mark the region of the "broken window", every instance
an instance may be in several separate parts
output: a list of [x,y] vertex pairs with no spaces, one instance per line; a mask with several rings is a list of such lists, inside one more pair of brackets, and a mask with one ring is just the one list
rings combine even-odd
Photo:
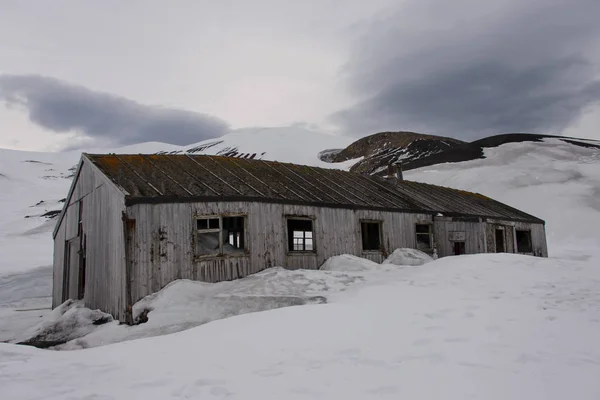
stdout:
[[220,253],[220,242],[219,238],[221,229],[220,228],[220,221],[219,217],[205,217],[203,218],[198,218],[196,222],[197,224],[197,232],[196,253],[199,255],[215,255]]
[[520,253],[529,253],[533,252],[532,245],[531,235],[531,231],[525,230],[516,230],[517,252]]
[[245,247],[245,217],[241,216],[237,216],[233,217],[222,217],[223,253],[230,253],[243,252]]
[[196,237],[196,254],[204,256],[209,255],[217,255],[228,254],[245,251],[245,216],[220,217],[215,216],[197,218],[196,223],[197,234]]
[[432,249],[432,241],[431,228],[431,224],[416,224],[416,246],[418,250],[424,251],[428,251]]
[[381,250],[381,222],[377,221],[361,221],[361,225],[362,247],[363,251],[377,251]]
[[314,251],[314,242],[313,219],[294,219],[290,218],[287,220],[288,236],[288,251]]

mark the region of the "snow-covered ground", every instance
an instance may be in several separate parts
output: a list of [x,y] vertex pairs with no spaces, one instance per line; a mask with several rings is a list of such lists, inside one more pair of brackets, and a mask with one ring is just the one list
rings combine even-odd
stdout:
[[600,291],[600,272],[596,265],[587,261],[560,260],[502,254],[451,257],[435,261],[418,268],[400,268],[385,275],[386,279],[372,279],[329,297],[328,304],[291,307],[228,318],[178,333],[71,352],[56,352],[0,343],[0,388],[5,399],[54,399],[77,398],[122,399],[238,398],[243,399],[361,399],[370,398],[467,399],[597,399],[600,395]]
[[[487,159],[430,167],[405,173],[406,178],[480,192],[547,220],[550,259],[503,254],[448,257],[416,267],[385,266],[345,257],[332,261],[328,271],[287,271],[275,268],[244,280],[211,285],[186,281],[177,282],[135,307],[152,309],[147,323],[131,328],[108,322],[83,338],[66,344],[66,348],[83,347],[169,332],[169,328],[188,319],[192,325],[214,321],[185,331],[82,350],[58,352],[0,343],[0,399],[124,398],[163,399],[176,398],[216,398],[305,399],[309,398],[530,399],[600,399],[600,240],[595,228],[600,221],[600,155],[598,151],[549,140],[539,143],[509,144],[486,150]],[[18,224],[31,203],[45,198],[59,200],[66,192],[50,186],[36,186],[40,169],[28,170],[34,164],[13,162],[7,172],[3,151],[0,155],[0,173],[30,185],[30,192],[11,181],[9,190],[20,190],[16,196],[0,194],[0,245],[19,265],[0,264],[0,331],[23,331],[33,321],[14,308],[37,306],[51,272],[32,252],[17,252],[17,236],[28,230]],[[46,253],[44,260],[51,260],[51,240],[48,232],[30,235],[30,245]],[[66,168],[73,162],[65,156],[44,155]],[[226,316],[291,305],[301,305],[219,319]]]

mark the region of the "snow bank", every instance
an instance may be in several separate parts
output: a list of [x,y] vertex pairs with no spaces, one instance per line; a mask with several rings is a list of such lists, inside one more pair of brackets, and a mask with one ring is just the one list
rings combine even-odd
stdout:
[[33,345],[37,347],[46,348],[62,344],[74,339],[84,336],[94,331],[97,326],[113,321],[113,317],[99,310],[91,310],[85,307],[82,301],[77,301],[69,300],[59,306],[46,316],[42,322],[25,333],[24,338],[19,344]]
[[404,248],[398,248],[386,259],[384,260],[382,264],[390,264],[402,266],[419,266],[429,262],[433,261],[433,258],[427,254],[421,251],[416,249]]
[[336,256],[329,258],[320,268],[321,271],[338,271],[355,272],[368,271],[376,269],[381,265],[367,259],[348,254],[343,254],[345,255]]
[[[325,303],[333,296],[365,280],[364,276],[333,271],[291,270],[275,267],[239,280],[215,283],[206,283],[188,280],[174,281],[158,292],[145,297],[133,306],[134,320],[147,322],[129,326],[114,322],[101,325],[93,324],[97,316],[92,310],[81,308],[80,304],[69,301],[55,310],[24,339],[45,347],[53,345],[55,350],[71,350],[94,347],[130,340],[170,334],[188,329],[214,321],[234,316],[292,306]],[[77,311],[68,312],[71,307],[77,307]]]

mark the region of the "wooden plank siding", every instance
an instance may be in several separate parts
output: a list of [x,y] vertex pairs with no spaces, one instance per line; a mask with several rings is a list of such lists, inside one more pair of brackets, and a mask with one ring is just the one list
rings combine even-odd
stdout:
[[[139,204],[127,208],[127,217],[136,221],[134,254],[131,258],[132,278],[131,289],[133,302],[161,289],[173,280],[183,278],[210,282],[237,279],[273,266],[281,266],[290,269],[318,269],[331,255],[352,254],[380,262],[396,247],[415,247],[415,226],[416,222],[431,222],[431,216],[426,214],[408,214],[376,211],[333,208],[322,208],[310,206],[244,202],[214,202],[210,203]],[[204,259],[195,256],[195,216],[242,214],[247,216],[247,254],[240,256],[227,256]],[[287,252],[287,216],[311,217],[313,221],[315,253],[301,253]],[[381,252],[363,252],[360,229],[360,220],[374,220],[382,222],[382,240],[383,248]]]
[[[65,205],[64,215],[57,229],[54,241],[53,284],[53,308],[62,303],[63,297],[63,289],[62,285],[65,262],[66,241],[79,241],[80,234],[85,236],[85,249],[86,265],[84,302],[87,307],[101,309],[121,318],[125,309],[124,298],[125,285],[124,264],[124,234],[122,216],[125,209],[124,196],[106,176],[98,171],[92,163],[83,160],[70,197]],[[78,298],[79,262],[71,263],[67,297],[73,299]],[[82,231],[79,233],[79,209],[82,205]]]

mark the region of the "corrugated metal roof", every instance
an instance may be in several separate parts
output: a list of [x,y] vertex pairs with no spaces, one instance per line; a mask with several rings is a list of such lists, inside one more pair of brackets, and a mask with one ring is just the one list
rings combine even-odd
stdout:
[[374,209],[434,214],[474,216],[510,220],[537,222],[544,222],[528,214],[479,194],[410,181],[397,181],[393,183],[383,178],[338,170],[269,161],[233,158],[220,156],[155,154],[151,155],[85,155],[114,182],[125,191],[127,204],[193,201],[224,201],[241,200],[313,205],[331,207]]

